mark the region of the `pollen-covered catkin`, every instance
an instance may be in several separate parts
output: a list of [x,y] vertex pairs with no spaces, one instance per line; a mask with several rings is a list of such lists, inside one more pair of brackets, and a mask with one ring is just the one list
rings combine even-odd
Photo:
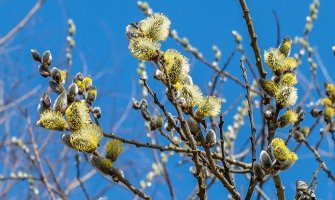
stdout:
[[122,143],[121,141],[116,139],[111,139],[113,140],[109,140],[106,145],[106,158],[110,159],[113,162],[115,162],[120,154],[121,154],[123,150]]
[[67,125],[65,120],[63,116],[60,112],[48,109],[41,113],[40,118],[40,120],[36,123],[40,126],[49,129],[54,130],[58,130],[62,131],[62,130],[66,129]]

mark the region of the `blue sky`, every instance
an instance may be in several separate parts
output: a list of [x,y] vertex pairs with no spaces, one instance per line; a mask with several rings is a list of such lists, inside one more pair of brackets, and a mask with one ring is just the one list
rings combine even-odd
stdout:
[[[65,55],[67,28],[67,19],[72,17],[78,30],[75,36],[76,45],[73,51],[73,65],[71,73],[73,75],[80,71],[92,75],[95,79],[95,85],[99,88],[99,95],[96,104],[102,108],[103,112],[102,125],[105,130],[112,130],[117,121],[126,109],[130,99],[134,97],[140,98],[140,88],[137,84],[138,78],[136,71],[138,61],[130,55],[128,48],[128,41],[125,35],[125,27],[131,22],[135,22],[144,18],[135,0],[102,0],[93,2],[86,0],[47,0],[39,11],[15,37],[4,46],[0,47],[4,54],[0,56],[0,77],[6,85],[7,99],[14,98],[38,85],[42,86],[44,91],[47,87],[47,81],[38,76],[36,64],[31,61],[30,49],[35,48],[42,52],[50,48],[54,58],[53,65],[64,69],[66,61]],[[246,27],[238,1],[206,0],[193,1],[189,0],[180,1],[176,0],[167,1],[159,0],[150,0],[150,5],[157,12],[161,12],[168,16],[172,22],[172,28],[177,30],[180,36],[184,36],[188,38],[192,45],[198,48],[209,61],[213,59],[212,45],[217,45],[222,52],[224,62],[235,46],[231,31],[236,29],[243,37],[243,45],[250,59],[254,63]],[[280,21],[281,37],[288,36],[294,37],[302,35],[311,0],[303,1],[249,0],[248,4],[258,37],[261,52],[271,47],[275,47],[277,35],[273,11],[277,13]],[[332,78],[335,78],[334,59],[331,48],[335,43],[335,27],[333,22],[335,6],[335,1],[327,0],[321,2],[318,18],[310,36],[310,43],[317,51]],[[2,36],[23,18],[36,1],[18,0],[14,2],[9,0],[1,0],[0,5],[0,35]],[[309,152],[301,149],[298,153],[300,159],[291,169],[282,174],[287,193],[287,198],[291,200],[296,178],[302,178],[309,181],[317,165]],[[168,167],[174,175],[173,182],[176,186],[178,199],[186,199],[196,182],[188,173],[188,166],[175,166],[179,156],[173,156]],[[148,150],[139,150],[128,146],[127,155],[121,157],[120,165],[131,162],[139,166],[124,170],[133,176],[132,181],[137,184],[135,176],[145,177],[146,167],[152,157],[152,152]],[[205,91],[213,72],[194,58],[191,54],[184,52],[180,46],[171,38],[162,44],[162,49],[175,48],[183,52],[191,60],[191,74],[194,81]],[[146,141],[142,120],[137,120],[141,115],[134,110],[130,110],[129,116],[117,131],[121,136]],[[328,181],[324,172],[320,172],[317,196],[321,199],[330,199],[335,198],[328,191],[334,188],[334,184]],[[227,99],[227,103],[223,107],[223,111],[244,91],[234,83],[226,83],[222,91],[223,96]],[[299,96],[303,96],[305,87],[309,80],[309,66],[305,58],[299,69],[299,77],[305,78],[299,89]],[[146,191],[153,194],[154,199],[168,199],[168,191],[163,182]],[[209,199],[224,199],[226,194],[222,186],[218,184],[209,190]],[[131,198],[132,194],[117,187],[112,187],[111,191],[106,193],[109,199],[115,199],[111,194],[121,191],[116,199],[125,199]],[[239,57],[235,57],[228,67],[228,71],[242,80],[239,64]],[[33,98],[26,101],[31,115],[37,120],[36,107],[39,96]],[[264,188],[271,198],[275,197],[272,181]],[[11,86],[18,81],[17,77],[22,77],[25,84],[20,84],[18,89],[11,92]],[[152,79],[148,81],[155,90],[160,91],[164,89],[159,83]],[[245,134],[240,133],[240,140],[244,142],[248,137],[249,129],[246,124]],[[329,169],[335,169],[334,158],[326,159]],[[242,188],[246,182],[243,177],[238,179],[238,187]],[[230,116],[225,119],[227,125],[232,122],[232,116],[237,110],[233,110]],[[153,64],[147,64],[148,73],[150,78],[153,71]],[[318,73],[320,85],[325,81],[319,68]],[[97,175],[91,183],[99,183],[103,177]],[[311,138],[317,140],[318,136],[317,130]],[[285,135],[289,131],[285,129],[278,134]],[[38,134],[46,134],[47,130],[39,130]],[[91,187],[90,191],[94,192],[97,185]],[[293,48],[291,52],[296,54],[297,48]],[[309,125],[312,121],[307,120],[304,125]],[[135,160],[139,155],[141,160]]]

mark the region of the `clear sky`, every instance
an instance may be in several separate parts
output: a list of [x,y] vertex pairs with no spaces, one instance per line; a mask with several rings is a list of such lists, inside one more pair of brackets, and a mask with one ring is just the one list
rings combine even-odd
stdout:
[[[74,37],[76,45],[73,51],[73,67],[71,72],[72,76],[79,71],[93,75],[96,87],[100,88],[97,103],[103,110],[102,126],[106,130],[113,130],[116,123],[125,111],[131,97],[140,98],[137,70],[138,61],[129,54],[128,41],[125,34],[125,27],[131,22],[135,22],[144,18],[135,0],[102,0],[96,1],[80,0],[47,0],[42,7],[16,36],[4,46],[0,47],[0,79],[6,84],[7,101],[41,84],[43,92],[47,87],[47,81],[38,76],[37,65],[31,61],[30,49],[35,48],[40,51],[51,50],[54,60],[54,65],[65,69],[66,59],[65,54],[67,30],[67,19],[72,17],[78,30]],[[253,64],[254,60],[246,27],[238,1],[208,0],[172,0],[168,1],[152,0],[148,2],[156,12],[161,12],[168,16],[172,22],[172,28],[177,30],[180,36],[184,36],[203,53],[208,60],[214,60],[212,45],[216,45],[222,50],[223,62],[236,46],[231,33],[235,29],[243,36],[243,45]],[[311,0],[302,1],[280,0],[249,0],[248,3],[258,37],[261,52],[271,47],[276,47],[277,32],[273,10],[278,14],[282,38],[286,36],[302,36]],[[335,43],[335,26],[334,22],[335,0],[321,0],[320,12],[310,37],[311,46],[315,48],[330,76],[330,81],[335,79],[334,57],[331,48]],[[295,180],[299,178],[309,181],[317,165],[310,152],[299,149],[298,154],[300,158],[292,168],[282,173],[287,198],[291,199],[294,194]],[[17,1],[3,0],[0,3],[0,36],[4,35],[24,17],[36,1],[16,0]],[[124,170],[138,186],[138,177],[144,178],[147,171],[146,165],[150,163],[152,156],[151,150],[140,150],[133,147],[127,147],[126,155],[121,157],[120,166],[133,163]],[[180,157],[175,155],[168,166],[171,172],[179,199],[186,199],[197,181],[188,174],[188,166],[178,166],[177,161]],[[137,120],[141,115],[134,110],[130,110],[129,116],[116,131],[123,137],[147,141],[142,120]],[[184,52],[191,62],[191,74],[195,82],[205,91],[213,72],[198,61],[191,54]],[[334,190],[334,183],[328,180],[324,172],[320,172],[318,188],[316,194],[321,199],[331,199],[335,198],[329,191]],[[221,92],[227,101],[222,110],[227,108],[244,91],[234,83],[226,83]],[[299,96],[303,96],[310,78],[309,66],[305,58],[298,70],[298,77],[300,81]],[[168,191],[163,181],[159,180],[157,185],[147,191],[153,195],[154,199],[168,199]],[[111,191],[106,193],[107,199],[129,199],[133,195],[119,187],[112,187]],[[209,199],[225,199],[227,194],[218,183],[209,192]],[[235,57],[228,67],[228,71],[242,80],[239,64],[239,57]],[[36,107],[39,97],[38,95],[26,101],[33,119],[37,119]],[[333,147],[326,145],[324,151],[331,151],[329,158],[325,158],[328,167],[335,171]],[[154,89],[163,91],[163,87],[150,77],[154,69],[151,64],[146,64],[150,78],[149,82]],[[183,52],[182,48],[171,38],[162,44],[162,49],[175,48]],[[101,175],[96,175],[91,183],[96,185],[90,187],[89,191],[92,192],[103,183]],[[241,144],[249,137],[248,122],[240,134]],[[271,199],[275,197],[274,187],[270,181],[265,188]],[[237,187],[246,191],[245,180],[242,176],[237,178],[238,182]],[[227,126],[232,121],[232,117],[236,110],[235,108],[225,120]],[[16,82],[23,83],[17,77],[22,77],[24,84],[20,84],[16,90],[12,91],[12,87]],[[326,80],[318,68],[319,81],[321,85]],[[278,134],[286,138],[288,130],[284,129]],[[316,130],[311,138],[317,140],[319,134]],[[38,134],[46,134],[47,130],[39,130]],[[298,48],[294,47],[291,52],[296,54]],[[313,121],[307,121],[303,124],[307,126]],[[110,195],[116,193],[121,196]],[[256,124],[258,129],[261,124]],[[91,168],[86,166],[86,171]]]

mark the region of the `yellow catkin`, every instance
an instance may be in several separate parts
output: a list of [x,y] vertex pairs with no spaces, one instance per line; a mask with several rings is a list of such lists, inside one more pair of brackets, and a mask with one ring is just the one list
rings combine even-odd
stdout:
[[107,174],[111,172],[110,170],[113,168],[113,162],[109,159],[101,157],[95,156],[92,155],[91,159],[90,160],[93,166],[100,170],[102,172]]
[[202,99],[202,94],[198,86],[194,85],[189,85],[185,84],[181,86],[177,96],[179,98],[184,98],[188,107],[191,107],[199,105]]
[[90,87],[91,87],[93,82],[91,77],[90,76],[86,76],[83,80],[83,83],[86,90],[90,89]]
[[298,122],[298,114],[293,110],[289,110],[287,111],[286,111],[284,115],[280,117],[278,121],[279,123],[279,127],[284,127],[290,124],[292,124],[296,122],[297,120]]
[[270,48],[269,50],[264,52],[264,58],[265,62],[273,72],[282,71],[284,70],[285,59],[286,59],[285,55],[282,54],[278,49]]
[[93,124],[85,124],[82,128],[74,132],[73,133],[70,137],[70,142],[71,144],[76,150],[88,152],[89,153],[94,151],[98,147],[99,143],[102,138],[103,134],[102,130],[97,125]]
[[333,107],[327,106],[326,105],[324,112],[325,117],[330,120],[334,117],[335,113],[335,109]]
[[66,122],[64,118],[60,112],[48,109],[41,113],[40,118],[40,120],[36,123],[42,127],[53,130],[63,130],[67,128]]
[[298,63],[296,59],[292,57],[287,57],[289,58],[284,59],[284,69],[287,70],[294,70],[298,65]]
[[296,75],[293,73],[285,73],[282,78],[281,82],[284,84],[291,86],[296,85],[298,82]]
[[333,105],[333,101],[329,98],[323,98],[322,101],[323,105],[328,106],[332,106]]
[[85,124],[90,122],[89,110],[84,101],[79,101],[71,104],[66,110],[65,115],[70,127],[73,131],[79,130]]
[[282,164],[282,169],[286,169],[294,163],[298,158],[298,156],[293,152],[291,152],[285,144],[284,140],[283,140],[279,138],[274,138],[271,143],[271,147],[273,152],[274,157]]
[[265,93],[269,95],[270,96],[274,96],[278,89],[278,85],[273,81],[272,80],[268,80],[260,79],[258,82],[260,86],[261,86]]
[[65,84],[65,81],[67,74],[66,70],[60,70],[60,76],[61,74],[60,78],[61,76],[60,82],[64,84]]
[[145,38],[140,37],[136,38],[133,38],[131,39],[128,47],[133,56],[141,60],[151,60],[158,56],[158,52],[160,48],[160,44],[156,42],[149,38]]
[[142,32],[143,36],[151,39],[154,41],[161,41],[166,40],[167,36],[168,38],[171,23],[169,19],[164,15],[160,13],[156,13],[139,22],[139,27]]
[[163,55],[163,57],[167,72],[169,78],[172,84],[176,84],[177,82],[181,82],[184,77],[189,71],[189,63],[187,58],[179,53],[178,51],[173,49],[168,49],[170,50],[165,51]]
[[106,145],[106,158],[110,159],[111,161],[115,162],[120,154],[121,154],[123,150],[122,143],[120,140],[114,139],[113,140],[109,140]]
[[291,86],[288,86],[284,84],[280,84],[277,91],[275,94],[275,98],[277,103],[281,105],[283,107],[288,107],[294,105],[296,102],[298,97],[297,93],[297,89]]
[[218,98],[214,96],[205,96],[200,102],[197,109],[196,114],[197,119],[202,119],[205,117],[211,116],[212,117],[218,115],[221,109],[221,99]]
[[291,41],[290,37],[285,37],[282,43],[280,44],[279,49],[280,52],[287,57],[289,56],[291,48]]

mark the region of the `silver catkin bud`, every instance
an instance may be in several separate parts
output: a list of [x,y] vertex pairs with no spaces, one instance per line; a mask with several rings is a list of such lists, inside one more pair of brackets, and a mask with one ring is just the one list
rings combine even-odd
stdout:
[[51,65],[52,60],[52,56],[50,51],[48,50],[44,52],[43,55],[42,60],[42,64],[47,67]]
[[100,117],[101,119],[101,111],[100,107],[94,107],[92,111],[95,118],[99,119]]
[[57,81],[51,80],[49,82],[50,89],[51,88],[55,93],[60,94],[65,90],[63,85],[59,83],[55,82]]
[[31,49],[31,52],[33,60],[37,62],[42,62],[42,60],[41,56],[36,49]]
[[50,76],[50,72],[49,69],[41,64],[40,66],[39,64],[38,70],[41,76],[45,78],[49,76]]
[[216,143],[216,135],[214,130],[212,129],[208,129],[206,133],[206,139],[205,137],[206,145],[207,145],[211,147],[215,145]]
[[56,111],[58,111],[64,114],[66,109],[68,105],[67,96],[67,94],[64,90],[57,98],[54,103],[53,108]]
[[263,150],[262,150],[260,154],[260,158],[259,158],[261,162],[262,167],[265,169],[269,169],[272,165],[272,160],[270,156],[267,151]]

